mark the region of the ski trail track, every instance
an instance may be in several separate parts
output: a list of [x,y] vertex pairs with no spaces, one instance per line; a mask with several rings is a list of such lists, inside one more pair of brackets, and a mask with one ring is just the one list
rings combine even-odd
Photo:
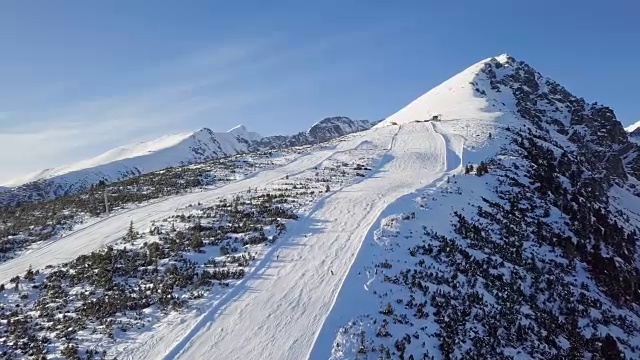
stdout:
[[[198,202],[207,203],[222,197],[245,191],[249,188],[260,187],[288,176],[294,176],[314,167],[333,156],[353,149],[358,146],[359,137],[339,144],[331,148],[312,152],[302,155],[286,165],[277,168],[261,170],[241,180],[211,190],[169,197],[136,208],[123,211],[89,225],[55,240],[50,240],[15,258],[0,264],[0,283],[4,283],[16,275],[21,275],[31,266],[36,269],[73,260],[80,255],[89,253],[109,244],[117,241],[125,235],[128,225],[132,220],[136,229],[142,229],[150,225],[154,221],[159,221],[174,213],[179,209]],[[393,130],[376,131],[381,134]]]
[[[413,123],[400,126],[391,137],[389,150],[380,161],[377,170],[360,182],[337,191],[322,199],[308,216],[302,219],[288,232],[289,238],[270,251],[251,275],[223,301],[209,311],[189,329],[182,328],[181,332],[164,328],[152,344],[139,344],[120,354],[119,358],[135,359],[303,359],[308,357],[314,344],[318,347],[324,342],[316,340],[319,334],[332,331],[326,319],[342,291],[344,282],[363,242],[386,209],[397,199],[445,177],[454,165],[457,170],[461,162],[459,153],[455,151],[457,141],[440,134],[431,123]],[[186,334],[179,339],[174,339],[177,333]],[[272,259],[277,251],[279,259]]]
[[443,161],[444,167],[443,171],[432,173],[436,176],[427,184],[422,184],[391,201],[370,225],[362,239],[360,248],[345,275],[339,290],[335,297],[330,310],[322,326],[318,329],[312,346],[304,358],[311,360],[323,360],[330,359],[333,344],[340,328],[346,325],[348,321],[362,314],[374,313],[380,310],[376,307],[370,309],[372,295],[368,293],[367,286],[377,275],[367,280],[365,274],[360,270],[385,260],[379,257],[380,253],[377,249],[380,245],[374,240],[374,234],[383,220],[390,216],[397,215],[410,209],[419,193],[432,189],[434,190],[446,181],[448,177],[460,173],[462,169],[462,159],[464,138],[456,134],[450,134],[436,124],[429,122],[438,141],[442,144],[444,157]]
[[445,144],[447,152],[446,158],[447,162],[446,167],[451,174],[455,174],[456,170],[460,170],[463,165],[463,156],[465,140],[463,136],[449,132],[440,125],[440,124],[432,122],[433,128],[443,140]]

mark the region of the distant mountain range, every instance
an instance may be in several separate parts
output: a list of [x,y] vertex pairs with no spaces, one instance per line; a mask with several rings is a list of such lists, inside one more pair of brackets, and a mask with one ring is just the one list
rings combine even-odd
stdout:
[[80,192],[99,182],[112,182],[171,167],[204,162],[213,159],[242,153],[313,144],[328,141],[351,133],[366,130],[376,124],[366,120],[354,120],[347,117],[328,117],[314,124],[308,131],[290,135],[280,135],[264,137],[248,130],[245,126],[238,126],[226,132],[215,132],[207,127],[194,132],[167,135],[151,141],[116,148],[95,157],[66,166],[44,170],[8,181],[0,186],[0,204],[6,204],[37,201]]

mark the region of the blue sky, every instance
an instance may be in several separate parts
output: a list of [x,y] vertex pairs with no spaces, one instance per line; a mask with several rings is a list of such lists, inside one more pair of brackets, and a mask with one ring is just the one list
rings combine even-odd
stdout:
[[355,118],[378,119],[386,117],[437,84],[479,60],[505,52],[528,63],[584,98],[612,106],[624,125],[640,120],[638,96],[640,46],[639,4],[634,1],[470,1],[212,1],[119,0],[105,1],[28,1],[10,0],[0,3],[0,149],[0,182],[24,173],[68,163],[99,154],[110,148],[171,133],[207,127],[222,132],[240,123],[264,135],[302,131],[325,116],[344,115]]

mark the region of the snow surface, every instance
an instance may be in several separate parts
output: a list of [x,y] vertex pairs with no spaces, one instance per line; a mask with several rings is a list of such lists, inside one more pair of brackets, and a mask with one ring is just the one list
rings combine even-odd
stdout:
[[[431,125],[434,129],[431,141],[440,145],[435,149],[423,149],[434,154],[438,154],[442,157],[431,163],[426,162],[410,164],[416,167],[404,167],[396,176],[399,180],[402,176],[407,177],[402,171],[409,171],[416,174],[417,179],[411,181],[405,180],[405,184],[398,183],[398,191],[390,191],[391,195],[380,210],[373,214],[365,232],[358,234],[360,244],[372,237],[377,225],[390,215],[400,213],[407,207],[397,206],[403,204],[402,199],[407,196],[414,197],[417,190],[423,190],[443,181],[449,176],[461,172],[463,143],[461,138],[444,133],[437,132],[435,127]],[[347,268],[340,291],[337,295],[331,310],[317,336],[308,359],[329,359],[333,343],[340,328],[344,326],[350,319],[363,312],[363,308],[352,304],[364,305],[366,302],[359,302],[359,296],[363,291],[361,274],[356,274],[353,270],[363,268],[357,264],[368,265],[372,262],[372,255],[370,247],[363,247],[353,260],[353,264]],[[416,131],[405,125],[408,131]],[[424,137],[423,133],[418,133],[417,137]],[[372,309],[373,314],[379,309]],[[399,190],[405,185],[403,191]]]
[[470,119],[478,121],[493,121],[505,113],[488,99],[475,95],[473,82],[478,76],[480,71],[488,61],[495,61],[504,62],[507,55],[502,55],[496,58],[485,59],[469,67],[421,96],[377,125],[376,127],[386,126],[394,123],[404,124],[416,121],[430,120],[433,116],[440,115],[443,121],[449,120]]

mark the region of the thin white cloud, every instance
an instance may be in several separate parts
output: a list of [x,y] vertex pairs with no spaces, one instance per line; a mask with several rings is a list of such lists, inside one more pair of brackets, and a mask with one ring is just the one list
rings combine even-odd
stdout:
[[[175,132],[183,130],[181,122],[207,112],[222,114],[229,108],[253,102],[266,94],[247,91],[241,94],[197,95],[178,94],[159,96],[146,95],[138,97],[104,99],[67,108],[64,113],[52,118],[48,121],[30,123],[3,130],[0,134],[0,163],[4,169],[0,174],[0,184],[17,176],[47,168],[59,166],[95,155],[110,148],[134,142],[152,139],[168,131]],[[187,130],[195,130],[187,125]]]
[[[103,150],[136,141],[149,139],[168,131],[192,130],[189,119],[207,112],[223,115],[227,108],[252,102],[266,95],[252,89],[245,84],[233,84],[233,78],[245,71],[260,66],[260,55],[269,56],[270,49],[265,42],[253,41],[203,50],[171,62],[151,67],[129,76],[133,83],[146,81],[147,85],[127,90],[125,94],[103,96],[39,111],[26,110],[7,112],[0,111],[0,163],[3,169],[0,173],[0,183],[20,175],[50,167],[55,167],[95,155]],[[235,85],[236,91],[228,91],[229,85]],[[123,85],[128,81],[123,78]]]

